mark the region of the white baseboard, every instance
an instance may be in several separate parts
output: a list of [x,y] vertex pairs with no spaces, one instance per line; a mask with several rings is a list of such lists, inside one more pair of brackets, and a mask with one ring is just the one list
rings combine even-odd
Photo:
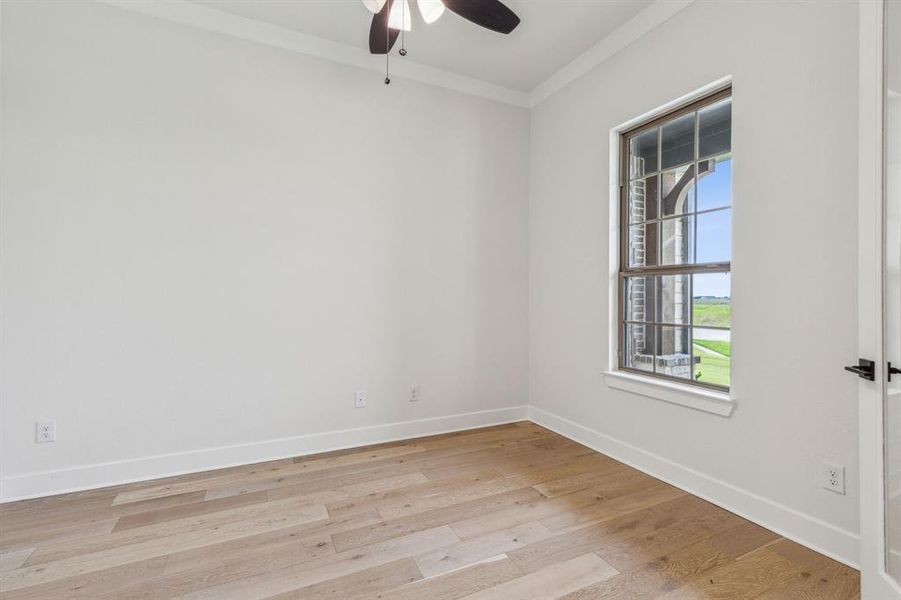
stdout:
[[697,496],[856,569],[858,565],[859,536],[788,507],[615,439],[542,409],[526,406],[506,408],[312,434],[253,443],[163,455],[12,476],[0,480],[0,503],[59,494],[272,460],[520,421],[527,419]]
[[527,405],[506,408],[312,434],[245,444],[168,454],[48,471],[28,473],[0,479],[0,503],[86,490],[202,471],[236,466],[379,443],[527,420]]
[[859,570],[859,555],[860,539],[857,535],[783,505],[615,439],[545,410],[529,406],[529,417],[531,421],[710,502],[851,567]]

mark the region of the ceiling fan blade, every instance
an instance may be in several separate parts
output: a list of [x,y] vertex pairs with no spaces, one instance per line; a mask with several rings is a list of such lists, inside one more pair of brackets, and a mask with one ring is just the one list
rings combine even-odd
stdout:
[[388,0],[379,12],[373,16],[369,34],[369,46],[371,54],[386,54],[391,50],[399,35],[399,31],[394,29],[388,29],[388,20],[391,8],[395,0]]
[[411,10],[410,12],[409,0],[395,0],[395,5],[389,13],[388,23],[388,27],[396,30],[411,31],[412,27]]
[[445,12],[445,6],[441,0],[418,0],[417,4],[424,21],[428,24],[435,22]]
[[386,1],[387,0],[362,0],[362,2],[371,13],[376,14],[383,8]]
[[504,34],[508,34],[514,30],[520,22],[519,16],[498,0],[444,0],[445,7],[466,19],[487,29]]

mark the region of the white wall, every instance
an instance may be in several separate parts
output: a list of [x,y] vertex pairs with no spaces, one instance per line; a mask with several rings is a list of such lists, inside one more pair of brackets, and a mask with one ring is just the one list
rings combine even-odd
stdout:
[[[241,461],[301,448],[287,444],[249,446],[243,450],[145,460],[156,455],[239,445],[356,427],[518,406],[527,404],[528,212],[529,111],[398,79],[387,89],[381,75],[151,18],[92,1],[2,3],[2,356],[2,470],[5,497],[209,466],[208,461]],[[58,442],[35,445],[35,420],[56,419]],[[353,409],[355,389],[368,391],[369,407]],[[421,385],[422,400],[416,405],[406,400],[410,383]],[[126,461],[125,465],[80,469],[111,461]]]
[[[5,497],[244,460],[419,430],[392,426],[359,436],[316,437],[320,432],[488,410],[487,417],[431,420],[421,427],[459,426],[523,414],[511,408],[530,402],[555,424],[568,419],[611,448],[733,507],[852,563],[857,523],[856,381],[840,368],[855,359],[857,8],[853,2],[707,2],[700,0],[529,112],[397,79],[388,89],[375,74],[85,1],[2,3],[3,156],[0,221],[3,328],[0,448]],[[734,390],[739,406],[729,419],[606,388],[601,375],[608,361],[609,129],[726,75],[734,76]],[[846,497],[820,489],[822,459],[848,466]],[[34,421],[57,419],[58,443],[34,445]],[[353,410],[352,391],[367,389],[371,406]],[[409,383],[422,385],[423,401],[410,405],[406,397]]]
[[[856,561],[854,541],[858,528],[856,380],[841,369],[856,360],[856,218],[857,4],[852,2],[698,2],[532,110],[530,238],[530,404],[595,431],[602,442],[644,460],[715,496],[737,498],[735,507],[759,518],[766,511],[795,537],[803,537],[850,562]],[[609,179],[609,131],[618,125],[729,74],[733,76],[734,112],[733,390],[739,404],[730,419],[607,388],[601,374],[608,364],[608,314]],[[847,466],[847,496],[821,490],[821,460]]]

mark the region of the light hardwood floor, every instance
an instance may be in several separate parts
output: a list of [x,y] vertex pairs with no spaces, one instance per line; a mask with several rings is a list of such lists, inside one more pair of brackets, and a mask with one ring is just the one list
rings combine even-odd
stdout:
[[230,598],[430,600],[465,599],[734,599],[835,600],[859,598],[859,573],[730,513],[533,424],[513,424],[2,505],[0,509],[0,588],[4,600],[35,599]]

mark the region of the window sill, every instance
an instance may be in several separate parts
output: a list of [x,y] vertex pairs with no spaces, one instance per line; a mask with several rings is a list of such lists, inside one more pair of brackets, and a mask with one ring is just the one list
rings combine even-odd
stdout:
[[604,376],[607,386],[616,389],[629,392],[710,413],[726,417],[730,416],[735,407],[735,400],[727,393],[704,389],[688,385],[654,379],[620,371],[605,371]]

